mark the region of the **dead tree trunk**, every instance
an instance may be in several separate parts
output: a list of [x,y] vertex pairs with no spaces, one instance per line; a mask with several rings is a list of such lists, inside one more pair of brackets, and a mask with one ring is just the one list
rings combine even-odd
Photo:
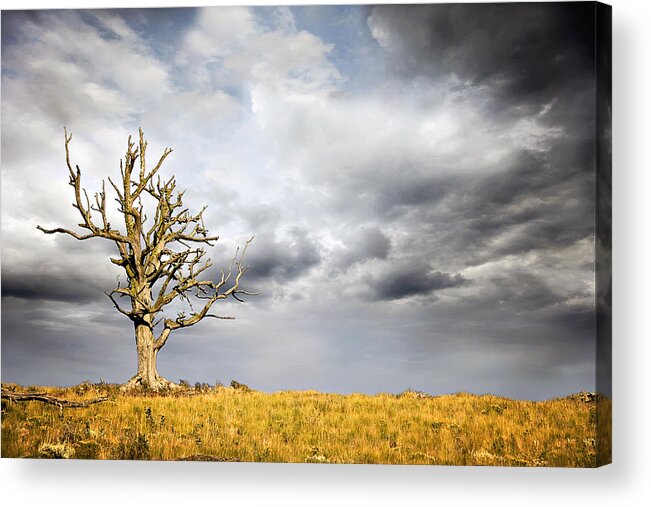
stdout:
[[135,330],[135,336],[137,359],[137,372],[123,387],[124,391],[134,388],[141,388],[153,390],[158,390],[181,387],[158,374],[157,365],[157,359],[158,349],[151,325],[145,322],[137,322],[134,324]]

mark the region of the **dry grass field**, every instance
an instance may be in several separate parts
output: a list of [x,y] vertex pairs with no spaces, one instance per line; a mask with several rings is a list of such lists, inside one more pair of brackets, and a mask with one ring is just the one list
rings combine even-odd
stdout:
[[120,393],[118,386],[85,383],[73,388],[40,388],[2,385],[5,392],[37,392],[71,400],[84,400],[108,395],[110,400],[83,408],[61,408],[36,401],[16,402],[2,398],[2,457],[105,459],[182,460],[334,463],[348,463],[590,467],[597,464],[596,402],[588,396],[580,395],[540,402],[520,401],[485,395],[458,394],[434,397],[411,391],[400,394],[352,395],[325,394],[313,391],[292,391],[267,394],[245,388],[197,386],[169,396]]

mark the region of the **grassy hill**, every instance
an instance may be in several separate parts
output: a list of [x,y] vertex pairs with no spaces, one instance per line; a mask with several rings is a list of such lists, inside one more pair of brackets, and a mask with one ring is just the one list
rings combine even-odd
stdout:
[[71,400],[86,400],[107,394],[110,400],[83,408],[62,408],[33,401],[24,402],[2,401],[2,457],[179,460],[350,463],[588,467],[596,465],[596,404],[591,396],[580,395],[540,402],[512,400],[488,395],[478,396],[464,393],[434,397],[410,390],[399,395],[327,394],[311,391],[289,391],[269,394],[253,391],[241,385],[236,388],[199,386],[166,396],[119,392],[117,386],[85,383],[73,388],[25,388],[14,385],[2,385],[5,392],[38,392]]

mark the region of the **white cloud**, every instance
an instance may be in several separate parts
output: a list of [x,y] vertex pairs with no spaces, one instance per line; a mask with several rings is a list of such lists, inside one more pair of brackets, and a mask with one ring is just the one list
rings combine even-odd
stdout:
[[178,58],[181,63],[190,62],[194,64],[204,64],[212,62],[246,45],[247,39],[259,31],[251,10],[245,7],[225,7],[221,8],[202,8],[198,10],[196,26],[185,34]]
[[[291,11],[282,7],[273,10],[270,18],[272,26],[266,27],[255,18],[250,9],[242,7],[206,8],[200,9],[196,26],[185,34],[177,62],[186,74],[189,83],[204,88],[215,86],[245,86],[251,94],[263,93],[267,89],[282,94],[303,94],[322,91],[326,87],[332,90],[341,79],[338,71],[328,60],[327,55],[333,48],[306,31],[297,32]],[[255,97],[252,102],[256,108]]]

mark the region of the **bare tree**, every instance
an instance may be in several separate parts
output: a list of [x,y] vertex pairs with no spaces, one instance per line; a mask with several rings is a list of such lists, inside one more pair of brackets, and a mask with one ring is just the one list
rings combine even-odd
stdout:
[[[211,259],[204,259],[206,253],[202,245],[212,245],[219,237],[209,235],[204,225],[203,214],[206,208],[193,215],[183,204],[184,191],[176,191],[175,176],[163,182],[157,173],[172,150],[166,147],[153,169],[148,169],[146,163],[147,143],[140,128],[138,146],[129,138],[125,157],[120,162],[121,181],[117,184],[108,177],[109,182],[117,196],[118,210],[124,220],[124,230],[113,227],[107,216],[107,196],[104,180],[100,192],[95,193],[92,203],[81,183],[81,172],[78,166],[72,167],[69,147],[72,137],[64,128],[66,162],[69,172],[69,184],[74,188],[75,200],[73,204],[83,218],[79,226],[84,232],[80,233],[62,228],[48,229],[36,227],[46,234],[63,233],[79,240],[102,238],[115,243],[119,256],[109,260],[126,271],[127,284],[123,286],[118,282],[117,287],[107,294],[115,308],[133,322],[138,362],[138,371],[123,387],[130,388],[139,386],[156,390],[176,386],[158,373],[156,364],[157,354],[167,342],[172,331],[192,326],[207,317],[230,319],[234,318],[209,313],[214,303],[232,297],[240,301],[240,295],[255,295],[240,288],[240,279],[248,268],[241,263],[252,237],[235,255],[226,271],[222,270],[218,281],[200,280],[199,276],[212,266]],[[188,312],[179,311],[174,319],[164,317],[164,309],[177,299],[189,307]],[[148,219],[143,201],[148,199],[156,206],[151,226],[144,227]],[[128,307],[121,304],[122,297],[128,299]],[[202,307],[195,311],[192,301]]]

